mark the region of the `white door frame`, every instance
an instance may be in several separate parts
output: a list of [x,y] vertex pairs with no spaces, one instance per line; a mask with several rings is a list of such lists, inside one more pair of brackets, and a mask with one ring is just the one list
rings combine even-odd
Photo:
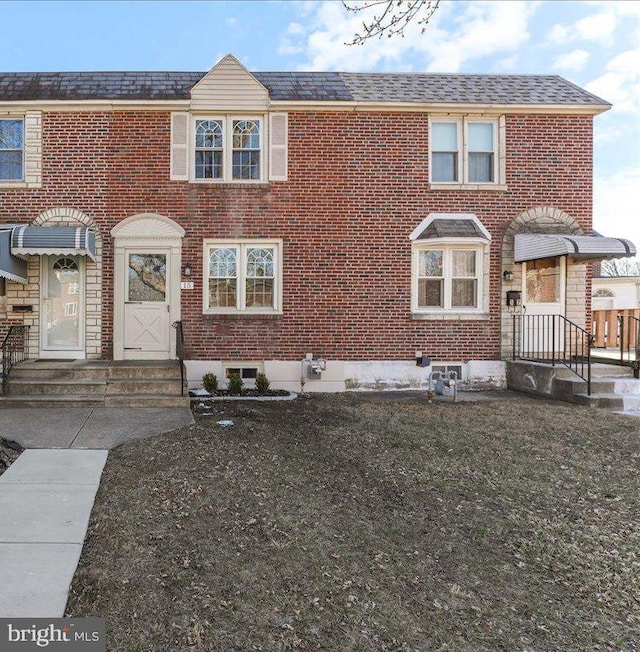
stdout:
[[[527,262],[522,262],[522,311],[524,316],[547,315],[559,315],[564,316],[566,312],[566,290],[567,256],[557,257],[559,266],[559,301],[551,303],[529,303],[526,290],[527,282],[526,276]],[[549,327],[549,321],[543,319],[541,324],[537,323],[538,329],[530,333],[524,325],[521,334],[523,350],[531,346],[535,348],[534,352],[548,354],[564,350],[564,341],[562,335],[566,331],[558,319],[553,330]],[[555,342],[555,351],[551,351],[552,347]],[[531,323],[525,319],[522,323]],[[532,311],[531,306],[536,306]],[[540,320],[534,320],[534,324]]]
[[[126,352],[124,346],[127,259],[127,252],[133,250],[137,253],[143,253],[147,250],[168,249],[167,271],[169,314],[170,325],[174,322],[180,320],[181,310],[181,294],[180,290],[181,272],[181,252],[184,229],[172,220],[161,215],[145,213],[126,218],[111,230],[111,234],[114,239],[114,255],[113,356],[114,360],[135,359],[165,359],[166,355],[155,352]],[[176,345],[175,338],[170,329],[169,336],[169,359],[176,359]]]
[[[86,268],[84,256],[74,255],[51,254],[51,255],[40,255],[40,309],[39,350],[39,357],[43,359],[86,359]],[[46,347],[47,335],[47,307],[50,265],[53,260],[60,258],[72,258],[78,263],[79,291],[79,304],[78,308],[79,324],[79,345],[77,349]]]

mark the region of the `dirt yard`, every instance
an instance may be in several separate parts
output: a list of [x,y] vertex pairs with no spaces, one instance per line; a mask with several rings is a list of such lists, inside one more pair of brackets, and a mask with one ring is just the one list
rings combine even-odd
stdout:
[[[110,651],[126,652],[196,650],[231,652],[303,650],[452,652],[630,651],[640,649],[640,419],[545,401],[466,403],[376,400],[362,395],[342,394],[266,403],[216,403],[210,416],[196,416],[196,425],[160,437],[128,443],[110,453],[68,606],[68,615],[106,617]],[[218,426],[217,420],[232,420],[233,426]]]

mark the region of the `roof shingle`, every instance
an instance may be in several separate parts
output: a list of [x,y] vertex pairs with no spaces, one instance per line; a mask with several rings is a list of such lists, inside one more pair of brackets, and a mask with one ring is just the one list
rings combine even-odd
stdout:
[[[342,101],[468,104],[525,104],[610,105],[605,101],[558,76],[536,75],[480,75],[458,74],[383,73],[298,72],[254,72],[255,78],[267,88],[272,100]],[[38,73],[0,73],[0,101],[43,100],[175,100],[190,99],[190,89],[207,73],[197,72],[42,72]]]

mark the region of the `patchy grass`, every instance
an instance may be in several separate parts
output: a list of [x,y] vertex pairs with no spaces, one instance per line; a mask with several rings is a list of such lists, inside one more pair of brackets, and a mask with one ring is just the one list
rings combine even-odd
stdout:
[[[110,651],[188,650],[235,651],[269,650],[433,651],[561,651],[634,650],[640,646],[640,420],[551,402],[434,403],[382,401],[352,394],[313,397],[286,403],[217,403],[215,417],[197,417],[197,424],[164,436],[129,443],[110,453],[68,607],[68,615],[106,617]],[[231,418],[236,425],[224,429],[215,422]]]

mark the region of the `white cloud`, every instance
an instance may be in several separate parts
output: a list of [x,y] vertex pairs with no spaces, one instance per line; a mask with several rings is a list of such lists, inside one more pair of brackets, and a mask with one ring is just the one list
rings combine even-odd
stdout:
[[586,84],[587,90],[614,104],[614,111],[618,113],[640,113],[640,48],[635,48],[621,53],[607,63],[604,73],[594,80]]
[[[584,17],[575,24],[575,32],[578,39],[602,43],[607,44],[611,42],[617,25],[617,17],[614,9],[613,11],[604,11]],[[608,3],[604,3],[606,8]]]
[[637,218],[637,208],[640,204],[640,168],[634,167],[627,167],[615,173],[596,177],[594,184],[594,228],[603,235],[631,239],[640,250],[640,222]]
[[552,68],[556,70],[576,72],[582,70],[590,56],[589,52],[583,49],[577,49],[559,56],[552,62]]
[[415,22],[407,27],[404,37],[373,39],[360,46],[347,46],[356,33],[361,31],[363,21],[370,21],[377,9],[349,14],[339,2],[327,1],[306,4],[303,9],[306,14],[304,31],[299,29],[300,23],[291,23],[281,41],[280,54],[294,54],[302,47],[306,59],[297,66],[301,69],[324,70],[352,70],[397,69],[407,67],[406,60],[410,56],[414,62],[413,67],[442,72],[457,72],[469,61],[494,55],[514,53],[529,40],[528,22],[539,4],[514,0],[500,3],[482,0],[472,2],[443,3],[434,15],[423,33],[422,27]]

